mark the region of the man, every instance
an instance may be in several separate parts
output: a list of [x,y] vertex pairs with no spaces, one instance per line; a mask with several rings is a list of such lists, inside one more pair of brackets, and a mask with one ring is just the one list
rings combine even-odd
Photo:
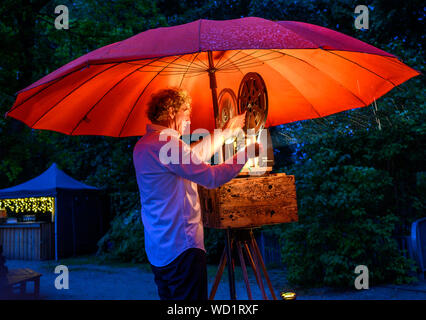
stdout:
[[[207,280],[206,257],[201,212],[197,188],[197,184],[210,188],[216,188],[231,180],[240,172],[247,160],[247,150],[241,151],[226,163],[212,166],[206,163],[225,141],[244,125],[244,115],[234,118],[226,124],[224,132],[208,135],[201,141],[190,146],[179,139],[185,132],[191,116],[191,99],[187,93],[179,89],[164,89],[153,95],[148,105],[147,115],[152,124],[147,124],[147,133],[139,140],[134,149],[133,158],[141,200],[141,212],[145,233],[145,249],[155,277],[159,295],[162,300],[207,300]],[[259,145],[255,144],[255,157],[259,152]]]

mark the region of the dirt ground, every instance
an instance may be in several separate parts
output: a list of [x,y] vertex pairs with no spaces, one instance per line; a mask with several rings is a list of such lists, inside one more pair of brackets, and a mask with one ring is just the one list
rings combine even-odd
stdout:
[[[157,300],[158,296],[156,286],[149,265],[139,264],[122,264],[100,263],[95,257],[80,257],[58,261],[35,261],[7,260],[6,265],[9,269],[24,268],[29,268],[43,274],[40,283],[40,299],[49,300]],[[386,285],[371,287],[366,290],[356,290],[338,291],[327,288],[296,290],[297,300],[426,300],[426,280],[419,280],[419,282],[411,285]],[[54,270],[57,265],[67,265],[69,272],[69,289],[59,290],[55,288],[55,279],[60,274],[55,274]],[[283,270],[270,268],[268,271],[277,296],[283,289],[288,288]],[[225,271],[214,300],[229,300],[229,289],[227,275]],[[240,268],[236,268],[236,285],[237,299],[242,300],[248,299]],[[253,274],[249,269],[249,279],[254,299],[263,299]],[[208,266],[209,280],[209,293],[218,266]],[[27,287],[27,292],[32,292],[33,287],[31,283]],[[268,290],[268,297],[272,297]]]

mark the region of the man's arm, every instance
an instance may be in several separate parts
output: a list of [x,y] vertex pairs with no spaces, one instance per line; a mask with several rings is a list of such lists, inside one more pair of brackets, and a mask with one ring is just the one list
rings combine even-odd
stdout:
[[237,136],[238,132],[242,130],[245,122],[245,113],[242,114],[231,119],[225,124],[223,130],[216,130],[212,133],[206,136],[201,140],[196,141],[190,144],[191,148],[199,157],[203,161],[208,161],[222,146],[229,138]]
[[228,128],[226,133],[223,131],[217,131],[205,136],[203,139],[193,142],[192,142],[190,146],[192,151],[196,153],[200,159],[204,162],[208,161],[219,149],[230,135],[230,131]]
[[[216,188],[226,183],[236,176],[242,169],[248,158],[247,148],[239,152],[226,162],[218,165],[212,166],[205,163],[199,158],[197,154],[192,151],[190,147],[181,140],[178,140],[180,153],[179,163],[175,164],[174,163],[164,164],[166,168],[175,174],[210,189]],[[183,163],[183,159],[189,160],[187,164]],[[255,153],[258,154],[258,146]]]

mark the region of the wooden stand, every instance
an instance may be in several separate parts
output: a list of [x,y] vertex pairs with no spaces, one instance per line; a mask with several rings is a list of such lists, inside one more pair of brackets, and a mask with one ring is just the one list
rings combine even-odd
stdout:
[[198,185],[198,190],[204,226],[209,228],[222,229],[226,230],[226,245],[221,258],[219,266],[209,299],[214,299],[215,294],[227,261],[228,261],[228,270],[231,301],[236,299],[234,269],[234,261],[232,257],[232,250],[237,251],[249,299],[253,299],[248,280],[247,270],[243,250],[254,272],[257,282],[262,294],[263,299],[268,299],[264,288],[261,274],[262,270],[273,299],[277,299],[271,283],[261,254],[251,228],[268,225],[293,222],[298,220],[297,209],[296,189],[294,176],[283,173],[267,173],[262,176],[251,176],[235,178],[218,188],[214,189],[207,189]]
[[265,279],[270,291],[273,300],[277,300],[276,296],[269,277],[257,243],[254,237],[252,229],[234,229],[228,228],[226,231],[226,245],[222,254],[216,276],[209,296],[209,300],[213,300],[215,295],[227,261],[231,261],[228,264],[228,272],[230,292],[230,300],[236,300],[235,279],[235,275],[234,271],[235,267],[235,260],[232,255],[232,250],[236,248],[240,263],[249,300],[253,300],[253,298],[249,283],[247,270],[243,252],[243,248],[247,258],[254,272],[257,283],[261,291],[263,300],[268,300],[263,283],[260,268],[262,269]]
[[294,175],[287,175],[284,173],[268,173],[262,176],[243,176],[235,178],[223,185],[215,189],[207,189],[199,185],[198,190],[204,226],[209,228],[222,229],[250,228],[259,226],[293,222],[298,220],[296,190],[295,179]]

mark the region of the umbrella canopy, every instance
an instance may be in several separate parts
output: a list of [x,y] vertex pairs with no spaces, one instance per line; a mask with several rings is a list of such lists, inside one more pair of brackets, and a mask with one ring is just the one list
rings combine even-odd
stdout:
[[191,120],[191,129],[204,128],[211,131],[215,128],[214,111],[210,89],[211,73],[216,76],[218,91],[224,88],[238,89],[241,80],[247,72],[258,72],[262,77],[268,91],[269,103],[266,127],[302,120],[320,117],[354,108],[366,106],[399,84],[419,74],[401,62],[393,55],[346,35],[321,27],[301,22],[285,21],[274,22],[260,18],[251,17],[224,21],[200,20],[182,25],[145,31],[130,38],[95,50],[65,65],[19,92],[16,101],[7,115],[22,121],[32,128],[52,130],[72,135],[102,135],[118,137],[144,135],[147,122],[146,107],[152,93],[163,87],[181,87],[188,90],[193,100],[193,114]]

